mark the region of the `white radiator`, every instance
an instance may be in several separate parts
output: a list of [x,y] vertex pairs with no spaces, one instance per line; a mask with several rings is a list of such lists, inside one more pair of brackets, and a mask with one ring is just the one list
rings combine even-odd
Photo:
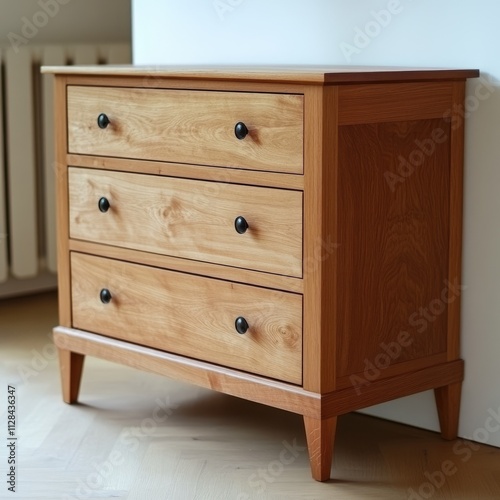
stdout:
[[131,53],[129,44],[29,46],[15,50],[10,48],[0,49],[0,297],[39,291],[55,286],[56,259],[55,218],[54,140],[53,135],[53,101],[51,76],[40,76],[40,66],[46,65],[91,64],[125,64],[131,62]]

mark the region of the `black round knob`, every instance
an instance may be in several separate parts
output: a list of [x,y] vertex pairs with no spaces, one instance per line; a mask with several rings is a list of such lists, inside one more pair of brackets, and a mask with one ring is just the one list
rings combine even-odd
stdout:
[[110,121],[107,115],[103,113],[100,113],[97,119],[97,123],[99,127],[99,128],[104,129],[109,125]]
[[103,197],[101,197],[98,202],[98,205],[99,209],[102,213],[106,213],[109,209],[110,208],[110,204],[107,198]]
[[246,125],[242,122],[238,122],[235,126],[235,135],[237,139],[242,140],[248,135],[249,131]]
[[249,328],[249,324],[248,323],[244,317],[238,317],[235,321],[235,325],[236,331],[240,334],[245,334]]
[[100,292],[100,299],[103,304],[107,304],[111,302],[112,296],[109,290],[107,289],[102,289]]
[[240,234],[244,234],[247,230],[249,226],[245,218],[241,216],[238,216],[235,220],[234,224],[235,226],[236,231]]

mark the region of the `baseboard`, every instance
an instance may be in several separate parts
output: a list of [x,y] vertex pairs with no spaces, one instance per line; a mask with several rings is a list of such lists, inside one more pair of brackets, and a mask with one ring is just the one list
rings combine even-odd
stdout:
[[18,296],[40,293],[46,291],[55,290],[57,287],[57,275],[47,272],[45,272],[34,278],[26,279],[18,279],[10,278],[4,283],[0,283],[0,299],[10,298]]

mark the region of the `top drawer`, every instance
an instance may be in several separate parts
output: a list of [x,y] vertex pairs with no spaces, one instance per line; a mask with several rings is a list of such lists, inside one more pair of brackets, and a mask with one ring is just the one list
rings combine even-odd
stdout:
[[[207,91],[68,86],[68,148],[70,153],[142,159],[221,166],[299,174],[303,172],[303,95]],[[110,122],[106,126],[106,119],[98,125],[98,117],[104,113]],[[235,128],[240,123],[240,137],[248,130],[245,138],[237,138]]]

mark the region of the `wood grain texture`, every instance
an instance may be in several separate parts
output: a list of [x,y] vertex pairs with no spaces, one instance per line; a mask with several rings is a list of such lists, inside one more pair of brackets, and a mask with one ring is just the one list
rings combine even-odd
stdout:
[[421,82],[417,83],[402,83],[351,85],[339,87],[339,126],[348,125],[438,118],[443,117],[446,111],[450,109],[452,105],[451,99],[453,82]]
[[[179,89],[238,92],[267,93],[276,93],[276,84],[273,82],[245,80],[240,80],[236,81],[180,78],[167,78],[159,76],[158,73],[153,70],[138,74],[126,76],[115,76],[82,74],[78,75],[66,75],[68,85],[131,88],[160,89]],[[292,94],[303,94],[305,85],[293,82],[284,82],[279,85],[279,93]]]
[[64,402],[71,404],[76,402],[78,398],[80,387],[84,362],[84,355],[63,349],[58,349],[60,372],[62,387],[63,398]]
[[183,272],[242,283],[249,283],[253,285],[297,293],[303,293],[303,279],[295,278],[220,265],[206,262],[184,260],[179,258],[112,246],[80,240],[69,240],[69,251],[91,254],[119,260],[133,262],[150,266],[170,269],[176,271]]
[[[274,189],[125,173],[69,168],[70,221],[70,237],[79,239],[173,256],[298,277],[302,277],[302,192]],[[235,219],[242,215],[250,226],[243,235],[235,231]],[[111,206],[108,212],[102,214],[97,204],[101,197],[107,198]]]
[[[449,268],[448,275],[450,279],[462,286],[462,230],[463,208],[464,142],[464,131],[465,127],[463,114],[465,99],[465,82],[455,82],[453,89],[453,107],[450,111],[451,137],[451,147],[450,160],[451,164],[450,175],[450,223],[449,246]],[[457,359],[460,355],[460,326],[461,290],[457,290],[454,300],[448,304],[448,360]]]
[[408,372],[388,379],[380,378],[369,382],[361,389],[354,387],[336,391],[324,396],[322,400],[322,418],[340,415],[409,395],[453,384],[462,383],[464,376],[464,360],[457,360],[416,371]]
[[[245,81],[285,83],[300,83],[311,84],[365,82],[449,80],[471,78],[479,76],[479,71],[474,69],[405,68],[401,67],[361,66],[277,65],[260,66],[256,65],[207,66],[203,67],[199,65],[193,66],[186,65],[178,66],[157,66],[149,72],[153,77],[174,79],[225,81],[237,82]],[[53,73],[61,75],[74,75],[117,76],[122,78],[136,75],[141,77],[148,73],[148,69],[140,66],[126,65],[117,66],[108,65],[104,66],[79,66],[53,67],[49,66],[42,68],[42,73]]]
[[333,454],[333,450],[335,435],[337,424],[337,417],[331,417],[323,420],[310,417],[304,415],[304,421],[309,455],[312,473],[312,477],[318,481],[326,481],[330,479]]
[[[384,369],[393,364],[443,353],[447,348],[447,302],[454,298],[454,285],[448,282],[450,156],[449,125],[443,119],[368,125],[344,126],[339,128],[339,211],[342,215],[339,233],[338,266],[338,286],[340,290],[337,322],[338,334],[338,377],[366,371],[371,378],[378,369],[378,376],[384,376]],[[424,154],[419,146],[432,148],[432,154]],[[430,140],[438,136],[440,143]]]
[[116,158],[68,154],[66,161],[67,165],[105,170],[130,172],[177,177],[228,183],[298,190],[304,190],[304,176],[301,175],[259,171],[243,170],[212,166],[208,168],[203,165],[182,164],[132,159],[125,160]]
[[305,141],[304,239],[304,388],[319,393],[326,393],[335,389],[336,365],[335,353],[337,336],[335,330],[337,304],[336,295],[337,291],[335,278],[337,261],[337,153],[338,155],[336,114],[338,99],[337,88],[312,87],[305,95],[306,108],[305,115],[306,130]]
[[434,390],[442,437],[448,440],[452,440],[456,439],[458,434],[460,409],[462,386],[462,382],[458,382],[452,384],[437,388]]
[[[364,386],[369,385],[373,379],[394,377],[405,373],[422,370],[422,369],[435,366],[444,363],[448,361],[447,353],[443,352],[438,354],[423,357],[407,361],[403,361],[390,365],[386,368],[382,361],[381,365],[382,369],[378,368],[375,364],[358,373],[352,373],[348,376],[338,377],[336,381],[336,389],[343,389],[353,387],[357,387],[362,391]],[[386,352],[381,347],[381,356],[375,360],[379,363],[383,358],[384,362],[386,357],[382,357]]]
[[[71,263],[72,273],[73,327],[99,333],[131,342],[215,363],[297,384],[302,384],[302,299],[300,295],[259,288],[86,255],[72,253]],[[241,316],[249,323],[249,330],[242,335],[235,330],[235,319]],[[102,289],[109,289],[113,300],[108,304],[103,304],[98,297]]]
[[[303,98],[299,95],[277,94],[254,94],[230,92],[213,92],[182,90],[135,89],[69,86],[68,91],[68,152],[125,158],[131,158],[211,165],[280,172],[303,173]],[[244,122],[249,130],[248,136],[239,141],[235,136],[234,128],[237,122]],[[106,113],[111,122],[104,131],[98,127],[96,121],[100,113]]]
[[67,133],[66,106],[66,81],[64,77],[54,79],[54,99],[55,153],[56,163],[52,166],[55,170],[56,186],[56,209],[58,277],[59,317],[60,325],[70,327],[71,323],[71,281],[68,244],[69,238],[69,211],[68,188],[68,175],[67,166],[65,162],[66,156]]
[[320,397],[297,386],[250,374],[241,371],[138,345],[127,342],[66,327],[55,327],[54,332],[54,341],[58,348],[104,359],[197,385],[209,389],[289,411],[302,415],[317,417],[320,415]]

